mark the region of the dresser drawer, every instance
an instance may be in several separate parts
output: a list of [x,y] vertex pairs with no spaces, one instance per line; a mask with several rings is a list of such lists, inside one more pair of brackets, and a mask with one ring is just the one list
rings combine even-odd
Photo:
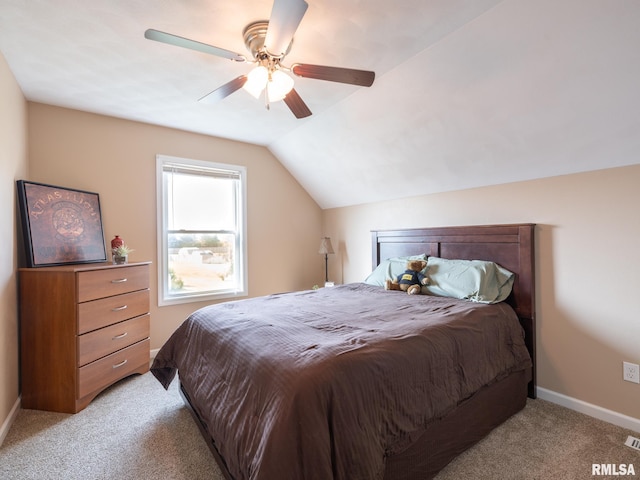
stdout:
[[82,367],[78,368],[78,398],[82,398],[87,395],[101,389],[126,376],[143,365],[149,366],[150,359],[150,341],[146,339]]
[[82,366],[111,353],[126,347],[149,337],[150,327],[150,315],[148,314],[128,320],[82,335],[78,337],[78,364]]
[[149,288],[149,265],[132,265],[117,268],[113,268],[84,271],[78,273],[78,302],[83,302]]
[[78,334],[82,334],[128,319],[147,313],[150,310],[149,289],[100,299],[78,304]]

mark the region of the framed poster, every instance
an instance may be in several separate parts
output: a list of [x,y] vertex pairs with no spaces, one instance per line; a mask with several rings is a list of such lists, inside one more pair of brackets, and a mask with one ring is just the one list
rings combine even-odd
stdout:
[[107,260],[99,199],[99,195],[95,193],[21,180],[17,181],[18,198],[25,249],[27,267],[34,267],[82,263],[103,262]]

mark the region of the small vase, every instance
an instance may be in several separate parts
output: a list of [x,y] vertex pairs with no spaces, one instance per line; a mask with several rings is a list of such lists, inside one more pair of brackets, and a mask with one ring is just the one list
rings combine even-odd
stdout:
[[116,235],[114,239],[111,240],[111,246],[112,250],[114,250],[120,246],[124,245],[124,240],[117,235]]

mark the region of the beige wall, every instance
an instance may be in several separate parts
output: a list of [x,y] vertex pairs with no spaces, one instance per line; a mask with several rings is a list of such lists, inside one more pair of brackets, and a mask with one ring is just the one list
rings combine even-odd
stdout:
[[324,279],[322,257],[317,254],[321,233],[321,210],[297,182],[265,148],[181,131],[40,104],[29,103],[29,142],[30,180],[96,192],[100,195],[103,223],[107,243],[117,233],[135,250],[129,261],[152,260],[151,349],[159,348],[185,317],[204,303],[157,307],[156,190],[156,153],[245,166],[247,170],[248,200],[248,271],[250,296],[310,288]]
[[541,387],[640,420],[640,385],[622,381],[622,360],[640,363],[640,311],[637,300],[640,289],[640,214],[640,165],[634,166],[449,193],[414,197],[402,200],[327,210],[324,215],[325,231],[339,244],[339,252],[331,258],[330,269],[341,274],[340,282],[361,281],[371,269],[370,230],[390,228],[532,222],[538,224],[536,235],[538,382]]
[[16,278],[17,258],[17,234],[18,230],[15,181],[27,176],[27,104],[22,93],[6,63],[4,57],[0,54],[0,203],[0,244],[4,247],[0,248],[0,444],[6,432],[7,420],[17,404],[19,387],[17,288]]

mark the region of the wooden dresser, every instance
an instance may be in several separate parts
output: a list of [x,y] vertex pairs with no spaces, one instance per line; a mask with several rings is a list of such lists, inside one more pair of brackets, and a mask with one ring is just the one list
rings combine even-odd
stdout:
[[21,361],[21,386],[22,408],[71,413],[76,413],[85,408],[100,392],[120,379],[135,373],[143,374],[150,369],[149,262],[118,265],[108,263],[73,265],[37,268],[23,268],[19,270]]

